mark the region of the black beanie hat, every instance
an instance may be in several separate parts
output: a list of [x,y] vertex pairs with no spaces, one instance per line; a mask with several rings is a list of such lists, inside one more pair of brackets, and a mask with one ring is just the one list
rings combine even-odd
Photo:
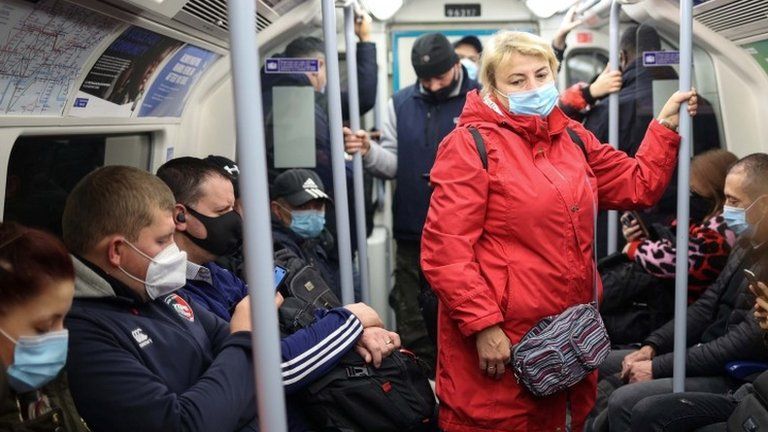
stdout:
[[455,53],[453,47],[445,36],[440,33],[429,33],[419,37],[414,43],[411,54],[411,61],[417,76],[422,79],[436,77],[445,73],[459,61],[458,57]]

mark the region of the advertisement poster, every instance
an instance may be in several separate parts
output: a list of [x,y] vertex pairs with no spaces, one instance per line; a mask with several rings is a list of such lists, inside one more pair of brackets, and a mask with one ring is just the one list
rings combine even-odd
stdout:
[[219,55],[207,50],[191,45],[186,45],[175,54],[154,80],[144,97],[139,112],[140,117],[180,117],[182,113],[187,97],[191,89],[208,68],[218,59]]
[[77,89],[77,80],[97,45],[118,28],[118,21],[61,0],[48,0],[35,3],[11,0],[0,2],[0,115],[36,115],[61,116],[69,98]]
[[78,117],[130,117],[136,109],[153,76],[163,61],[181,46],[182,42],[133,25],[125,30],[105,51],[93,66],[82,84],[69,114]]

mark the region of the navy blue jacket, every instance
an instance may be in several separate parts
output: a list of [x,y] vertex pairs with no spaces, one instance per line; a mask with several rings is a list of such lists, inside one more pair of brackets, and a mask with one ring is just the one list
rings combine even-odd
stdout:
[[248,295],[248,289],[245,282],[229,271],[212,262],[201,265],[210,272],[210,276],[213,284],[207,282],[202,280],[194,280],[187,277],[187,283],[183,289],[187,296],[199,306],[204,307],[229,323],[231,318],[231,314],[234,308],[244,297]]
[[402,89],[393,96],[393,100],[397,124],[397,185],[394,198],[394,237],[399,240],[419,241],[428,210],[431,191],[426,177],[433,166],[439,143],[453,130],[463,109],[467,92],[481,87],[477,82],[468,78],[464,69],[462,83],[458,95],[442,102],[436,102],[428,95],[422,92],[418,83]]
[[[257,430],[251,353],[250,332],[241,332],[230,335],[229,324],[197,304],[182,291],[145,303],[118,281],[91,265],[76,261],[77,280],[76,299],[65,323],[70,333],[68,368],[73,398],[82,416],[94,431],[218,431]],[[346,309],[339,308],[328,311],[318,310],[313,325],[281,339],[282,377],[286,393],[293,394],[329,371],[356,342],[363,330],[360,321]],[[289,421],[301,425],[300,412],[289,405]]]
[[92,266],[75,260],[76,272],[76,297],[65,324],[70,333],[67,367],[71,392],[80,414],[94,431],[143,432],[256,430],[254,384],[252,368],[250,334],[246,332],[231,334],[227,323],[180,295],[172,294],[150,302],[143,302],[123,284]]
[[[287,394],[293,394],[334,368],[343,355],[353,348],[362,331],[362,326],[358,319],[349,311],[342,307],[329,310],[315,310],[315,321],[309,326],[285,337],[281,338],[282,370],[283,383]],[[248,293],[248,287],[243,281],[230,272],[213,263],[208,263],[201,267],[209,270],[212,284],[199,279],[193,280],[188,273],[187,284],[179,293],[189,298],[194,304],[205,308],[228,322],[235,307]]]

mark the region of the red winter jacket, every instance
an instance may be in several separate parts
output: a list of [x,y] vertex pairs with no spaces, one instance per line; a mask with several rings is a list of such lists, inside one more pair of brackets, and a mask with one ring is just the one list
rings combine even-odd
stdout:
[[[474,334],[498,323],[514,345],[540,318],[562,312],[570,306],[591,301],[593,284],[593,226],[595,198],[601,209],[631,209],[652,206],[660,197],[674,172],[680,136],[653,121],[635,159],[598,142],[593,135],[557,108],[545,119],[502,113],[493,97],[484,101],[476,91],[469,94],[457,128],[441,142],[430,178],[434,188],[422,239],[421,268],[440,299],[437,386],[440,403],[440,426],[447,431],[565,431],[567,403],[570,399],[574,431],[581,430],[596,394],[596,373],[567,391],[545,398],[534,398],[507,372],[499,382],[485,376],[480,372]],[[484,170],[475,144],[466,126],[474,126],[482,133],[488,154],[488,171]],[[583,139],[589,161],[565,131],[567,125]]]

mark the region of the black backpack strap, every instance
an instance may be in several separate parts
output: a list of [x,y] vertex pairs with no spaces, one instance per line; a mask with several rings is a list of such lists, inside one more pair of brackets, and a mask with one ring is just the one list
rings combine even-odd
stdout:
[[570,128],[566,128],[566,130],[569,135],[574,143],[578,145],[582,152],[586,160],[588,161],[588,156],[585,145],[583,141],[579,135],[572,129]]
[[467,127],[472,136],[475,142],[476,147],[478,151],[484,170],[488,171],[487,151],[482,137],[480,133],[476,128],[472,127]]

